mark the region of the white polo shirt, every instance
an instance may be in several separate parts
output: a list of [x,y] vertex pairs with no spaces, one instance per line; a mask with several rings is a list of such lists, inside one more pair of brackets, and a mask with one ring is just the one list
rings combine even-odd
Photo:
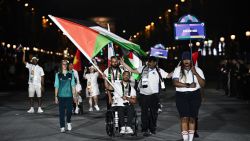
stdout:
[[[196,87],[194,88],[180,88],[176,87],[176,91],[181,92],[193,91],[197,90],[201,88],[198,82],[198,80],[196,76],[194,75],[193,74],[191,70],[187,71],[188,70],[184,70],[185,74],[186,77],[183,76],[181,79],[180,75],[181,71],[181,66],[177,66],[179,67],[176,67],[173,74],[172,79],[177,79],[179,82],[184,83],[192,83],[193,81],[193,76],[194,78],[194,82],[196,83]],[[195,67],[196,71],[200,76],[201,78],[205,80],[205,78],[203,72],[199,67]]]
[[[158,73],[156,69],[157,68],[152,69],[148,68],[148,87],[146,88],[142,88],[141,85],[141,81],[139,84],[140,93],[146,95],[151,95],[155,93],[159,93],[159,86],[160,78]],[[167,78],[168,74],[168,73],[163,70],[160,67],[159,70],[160,75],[161,73],[162,78]],[[140,73],[142,73],[142,71],[144,67],[144,66],[141,67],[136,70]]]
[[26,64],[26,68],[28,68],[29,72],[29,79],[28,84],[32,84],[38,86],[42,87],[41,86],[41,77],[45,75],[43,69],[43,68],[38,65],[34,65],[27,62]]
[[[114,89],[114,93],[112,106],[124,106],[123,102],[124,103],[128,102],[127,100],[123,100],[122,97],[123,97],[123,93],[122,86],[120,82],[115,82],[117,83],[113,83],[116,89]],[[134,96],[132,97],[136,96],[136,92],[135,90],[131,85],[131,89],[130,94],[129,96],[127,94],[126,97],[131,97]],[[118,104],[113,103],[115,102]]]

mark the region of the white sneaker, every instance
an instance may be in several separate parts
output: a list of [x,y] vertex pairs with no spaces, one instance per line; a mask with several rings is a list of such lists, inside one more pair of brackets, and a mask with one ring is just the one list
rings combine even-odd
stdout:
[[127,127],[126,129],[126,133],[129,134],[133,134],[133,131],[131,127]]
[[158,114],[162,112],[162,109],[160,108],[158,108]]
[[125,134],[126,130],[125,131],[125,127],[121,127],[120,135],[121,134]]
[[89,111],[93,111],[93,108],[89,108]]
[[26,112],[30,113],[34,113],[34,108],[32,107]]
[[96,105],[94,106],[97,111],[99,111],[101,109],[97,106],[99,105]]
[[71,123],[67,123],[67,130],[70,131],[72,130],[72,126]]
[[75,114],[78,114],[79,113],[79,109],[80,108],[76,107],[75,112]]
[[63,126],[61,129],[60,127],[60,132],[63,133],[65,132],[65,128]]
[[43,113],[43,111],[41,107],[39,107],[37,113]]

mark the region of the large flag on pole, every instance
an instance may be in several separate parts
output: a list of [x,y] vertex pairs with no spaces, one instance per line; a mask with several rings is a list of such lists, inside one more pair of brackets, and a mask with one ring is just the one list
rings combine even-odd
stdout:
[[80,52],[78,49],[77,51],[73,61],[73,68],[77,71],[81,71],[82,68],[81,63]]
[[[107,38],[94,30],[91,29],[80,22],[76,20],[77,21],[68,20],[61,18],[55,17],[51,15],[48,16],[52,19],[52,20],[63,32],[71,41],[83,54],[95,68],[97,71],[103,75],[103,73],[96,65],[92,60],[92,58],[96,56],[101,50],[101,49],[109,43],[112,41]],[[110,85],[115,89],[117,90],[111,82],[105,76],[105,78]]]
[[[96,56],[104,46],[111,42],[111,41],[102,35],[101,35],[97,32],[89,28],[78,23],[74,22],[61,18],[56,17],[49,15],[49,16],[52,20],[63,32],[71,41],[83,54],[96,69],[103,75],[103,73],[96,65],[92,60],[92,58]],[[110,84],[111,85],[114,87],[110,81],[106,78],[105,78]]]
[[85,56],[89,61],[99,53],[101,49],[109,43],[112,41],[108,39],[102,35],[95,31],[87,27],[82,25],[75,22],[70,21],[65,19],[56,17],[49,15],[49,16],[53,21],[63,32],[73,43]]

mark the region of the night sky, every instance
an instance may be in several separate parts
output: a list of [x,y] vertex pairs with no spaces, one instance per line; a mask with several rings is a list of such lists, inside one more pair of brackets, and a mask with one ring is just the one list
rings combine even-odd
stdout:
[[[85,20],[93,17],[106,16],[114,19],[116,26],[116,34],[121,35],[124,28],[127,31],[125,39],[139,31],[143,31],[146,25],[151,23],[153,21],[157,21],[159,16],[163,16],[165,11],[169,8],[173,9],[175,3],[180,4],[180,11],[178,15],[171,17],[171,28],[173,28],[173,24],[183,15],[190,13],[198,17],[201,21],[205,22],[207,35],[208,38],[217,38],[221,36],[229,36],[230,34],[234,34],[242,36],[245,36],[245,31],[249,30],[250,20],[250,8],[247,0],[191,0],[193,1],[188,0],[184,3],[176,0],[128,0],[124,1],[114,0],[93,0],[89,1],[85,0],[43,0],[27,1],[36,9],[34,15],[22,5],[25,0],[16,1],[18,0],[1,0],[0,9],[0,16],[1,20],[0,25],[0,40],[19,42],[32,43],[39,46],[48,46],[44,43],[50,42],[50,45],[57,45],[57,43],[53,42],[53,38],[56,38],[56,33],[51,33],[57,30],[55,26],[53,30],[44,32],[41,26],[41,16],[51,14],[57,16],[81,19]],[[174,29],[169,29],[167,35],[165,43],[167,43],[173,39],[173,30]],[[49,39],[45,40],[45,38],[49,36],[53,36]]]

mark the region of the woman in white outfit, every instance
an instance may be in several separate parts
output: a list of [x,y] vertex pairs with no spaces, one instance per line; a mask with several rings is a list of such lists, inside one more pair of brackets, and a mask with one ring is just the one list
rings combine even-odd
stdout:
[[85,68],[83,76],[85,80],[86,78],[87,80],[86,93],[86,97],[90,98],[89,99],[89,107],[90,105],[89,111],[93,111],[92,103],[94,100],[94,108],[98,111],[100,110],[98,106],[98,95],[100,94],[99,89],[98,83],[97,81],[99,74],[92,65],[91,67],[90,65],[89,69],[89,73],[87,73],[87,69]]

